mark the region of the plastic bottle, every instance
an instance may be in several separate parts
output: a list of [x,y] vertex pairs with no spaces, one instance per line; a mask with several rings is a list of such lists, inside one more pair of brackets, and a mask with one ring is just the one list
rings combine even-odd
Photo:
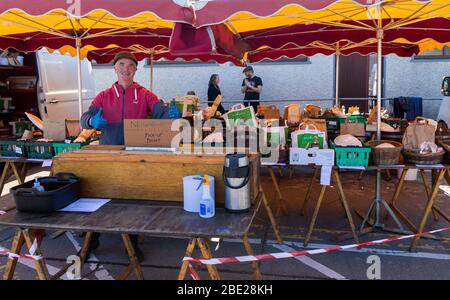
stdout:
[[199,213],[200,217],[205,218],[210,218],[214,216],[215,214],[215,208],[214,199],[211,197],[210,192],[210,184],[209,180],[208,175],[204,175],[203,184],[203,190],[202,197],[200,201],[200,206]]
[[39,178],[35,178],[34,185],[33,183],[33,188],[40,192],[45,192],[45,189],[44,188],[40,183],[38,179]]

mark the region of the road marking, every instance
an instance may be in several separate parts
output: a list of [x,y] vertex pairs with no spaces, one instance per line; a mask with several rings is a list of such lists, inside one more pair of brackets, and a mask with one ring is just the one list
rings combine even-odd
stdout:
[[[93,271],[98,268],[98,269],[94,274],[98,280],[114,280],[114,279],[109,273],[103,265],[98,263],[99,261],[95,254],[91,253],[89,258],[91,259],[89,260],[95,262],[89,264],[89,268]],[[71,242],[75,248],[78,253],[81,249],[81,247],[77,240],[76,240],[71,232],[66,231],[66,235]]]
[[[342,275],[327,267],[326,266],[319,263],[313,259],[309,257],[305,256],[298,256],[300,257],[295,257],[295,259],[312,268],[330,278],[341,280],[346,280],[346,278]],[[296,250],[288,246],[284,245],[271,244],[271,246],[282,251],[287,252],[295,251]]]
[[[355,248],[342,250],[344,252],[366,253],[370,253],[384,255],[396,256],[416,258],[421,258],[443,260],[450,260],[450,254],[439,253],[419,252],[410,252],[398,250],[379,249],[375,248],[365,247],[360,249]],[[323,244],[319,244],[309,243],[306,249],[316,249],[327,248],[336,246],[337,245]],[[283,245],[288,245],[303,248],[303,243],[290,241],[284,241]],[[261,239],[250,238],[249,240],[251,244],[261,244]],[[242,243],[242,240],[238,239],[224,239],[224,242]],[[274,240],[267,240],[266,243],[268,245],[278,244],[278,242]]]

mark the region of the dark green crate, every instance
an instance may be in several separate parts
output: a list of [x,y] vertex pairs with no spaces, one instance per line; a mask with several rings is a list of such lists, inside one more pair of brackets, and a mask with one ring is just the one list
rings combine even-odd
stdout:
[[10,140],[0,140],[0,154],[1,156],[14,157],[26,157],[26,152],[25,143],[24,141]]
[[27,141],[29,142],[25,142],[25,146],[28,158],[39,159],[51,159],[54,155],[54,153],[53,142],[45,142]]
[[363,143],[361,147],[342,147],[338,146],[331,140],[329,141],[331,148],[335,150],[336,164],[338,166],[344,167],[345,166],[360,166],[367,167],[369,163],[369,159],[371,150],[371,147]]
[[63,153],[70,152],[74,150],[79,149],[84,146],[88,145],[88,144],[93,141],[85,141],[87,142],[79,143],[73,143],[57,142],[53,143],[54,154],[57,155],[61,153]]

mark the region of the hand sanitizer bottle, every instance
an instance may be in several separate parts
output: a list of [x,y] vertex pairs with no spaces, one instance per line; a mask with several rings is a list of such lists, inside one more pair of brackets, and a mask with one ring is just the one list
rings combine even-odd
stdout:
[[214,203],[214,199],[211,197],[210,192],[210,184],[209,180],[208,175],[204,175],[203,184],[203,190],[202,197],[200,201],[200,208],[199,213],[200,217],[205,218],[210,218],[214,216],[215,212]]
[[34,185],[33,183],[33,188],[40,192],[45,192],[45,189],[44,188],[40,183],[38,179],[39,178],[35,178]]

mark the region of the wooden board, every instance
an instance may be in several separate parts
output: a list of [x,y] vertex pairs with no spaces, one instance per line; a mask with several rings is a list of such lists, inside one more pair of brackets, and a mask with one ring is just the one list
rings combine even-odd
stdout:
[[[54,159],[52,172],[72,172],[81,178],[81,196],[120,199],[158,200],[169,201],[183,201],[183,193],[182,178],[189,175],[202,174],[208,174],[215,177],[215,198],[218,203],[224,202],[224,185],[222,179],[222,174],[225,154],[205,155],[179,154],[174,153],[110,150],[100,147],[95,150],[82,150],[61,154]],[[251,196],[253,201],[258,193],[259,179],[259,155],[250,154],[251,176]]]

